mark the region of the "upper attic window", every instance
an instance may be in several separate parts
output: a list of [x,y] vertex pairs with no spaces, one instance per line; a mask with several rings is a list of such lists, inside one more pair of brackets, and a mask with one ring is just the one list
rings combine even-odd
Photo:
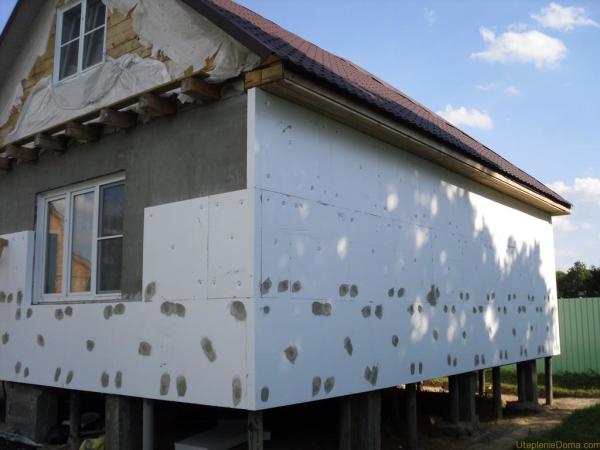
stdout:
[[61,81],[76,75],[103,62],[104,60],[107,12],[104,3],[100,0],[78,0],[80,1],[69,2],[57,11],[57,25],[54,76],[55,81]]

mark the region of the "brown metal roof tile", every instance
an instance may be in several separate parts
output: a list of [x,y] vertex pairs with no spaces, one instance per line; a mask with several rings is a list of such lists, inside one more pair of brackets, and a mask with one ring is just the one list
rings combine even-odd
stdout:
[[204,13],[207,17],[262,57],[274,54],[286,63],[325,83],[370,105],[385,112],[395,118],[450,145],[459,152],[564,206],[571,207],[570,203],[545,185],[424,106],[379,78],[349,61],[322,49],[250,10],[230,0],[183,0]]

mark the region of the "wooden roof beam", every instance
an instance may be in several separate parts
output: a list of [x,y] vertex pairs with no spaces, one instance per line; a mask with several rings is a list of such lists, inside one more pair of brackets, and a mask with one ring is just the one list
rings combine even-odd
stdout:
[[7,248],[9,243],[7,239],[0,238],[0,257],[1,257],[3,252],[5,248]]
[[137,124],[137,114],[131,111],[119,111],[107,108],[105,108],[100,111],[99,122],[106,126],[109,126],[115,128],[127,129],[135,127]]
[[1,157],[0,158],[0,170],[7,171],[9,171],[11,168],[11,161],[8,157],[4,156],[3,156]]
[[65,135],[70,138],[74,139],[80,142],[90,142],[95,141],[100,139],[102,135],[102,124],[92,124],[86,125],[75,121],[71,121],[66,124],[65,129]]
[[193,77],[184,78],[181,82],[181,93],[205,102],[219,100],[221,96],[222,85],[218,84],[210,84],[197,78],[192,76]]
[[5,153],[7,158],[22,161],[26,161],[30,162],[37,161],[39,157],[39,153],[38,150],[33,149],[11,144],[7,146]]
[[177,111],[177,99],[170,97],[164,97],[151,93],[145,93],[140,96],[139,101],[139,107],[143,110],[155,115],[174,115]]
[[34,147],[45,150],[51,150],[59,152],[65,152],[67,149],[67,144],[65,136],[55,136],[43,134],[40,133],[35,136],[34,141]]

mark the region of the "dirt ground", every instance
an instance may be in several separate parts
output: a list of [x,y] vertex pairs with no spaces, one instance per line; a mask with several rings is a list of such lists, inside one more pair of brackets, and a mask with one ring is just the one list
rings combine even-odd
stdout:
[[[512,449],[518,441],[530,435],[545,431],[558,425],[575,410],[585,408],[600,403],[600,398],[555,398],[552,406],[548,407],[544,406],[540,414],[519,415],[508,413],[501,421],[481,420],[479,427],[473,434],[459,437],[449,435],[440,428],[433,423],[420,433],[420,449],[425,450],[438,450],[442,448],[452,450],[468,449],[505,450]],[[402,442],[392,440],[385,445],[384,450],[399,449],[403,448]],[[516,396],[508,395],[503,395],[503,401],[517,401]],[[543,405],[543,399],[539,403]]]
[[[478,427],[472,434],[463,434],[459,437],[455,432],[449,432],[447,422],[442,418],[446,415],[448,404],[448,394],[438,389],[426,390],[418,394],[419,416],[419,450],[432,450],[447,449],[451,450],[474,449],[508,450],[513,448],[518,441],[532,434],[547,430],[560,424],[573,411],[600,403],[600,398],[555,398],[553,407],[542,406],[540,413],[531,413],[504,411],[505,415],[501,421],[492,420],[492,401],[491,394],[484,398],[477,398],[477,409],[480,420]],[[272,431],[272,440],[265,443],[265,450],[337,450],[337,411],[333,406],[328,410],[321,405],[318,411],[299,411],[295,413],[278,413],[278,420],[272,417],[265,416],[265,426]],[[398,450],[404,448],[405,439],[401,417],[394,417],[389,404],[384,396],[383,402],[382,429],[382,450]],[[503,394],[503,403],[516,401],[518,397],[508,394]],[[246,446],[239,446],[234,450],[244,450]],[[402,400],[400,400],[400,414],[402,413]]]

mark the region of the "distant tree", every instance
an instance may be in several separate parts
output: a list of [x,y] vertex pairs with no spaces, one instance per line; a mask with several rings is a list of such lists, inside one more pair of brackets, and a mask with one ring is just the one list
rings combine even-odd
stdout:
[[593,287],[597,282],[600,288],[600,269],[593,267],[590,270],[583,262],[577,261],[566,273],[559,271],[556,273],[559,298],[568,298],[585,297],[597,295],[597,291]]
[[565,294],[564,289],[565,279],[567,275],[566,272],[560,270],[556,272],[556,277],[558,296],[560,298],[565,298]]
[[600,297],[600,267],[592,266],[590,269],[591,276],[590,280],[588,284],[588,291],[587,295],[590,297]]

